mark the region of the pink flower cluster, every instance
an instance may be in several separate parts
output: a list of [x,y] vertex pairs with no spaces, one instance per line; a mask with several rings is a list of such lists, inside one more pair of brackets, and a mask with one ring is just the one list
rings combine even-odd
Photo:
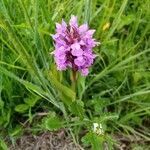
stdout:
[[57,69],[60,70],[66,70],[67,68],[71,68],[75,71],[80,71],[83,76],[84,76],[88,75],[89,71],[88,68],[93,64],[94,58],[97,56],[92,52],[92,48],[99,44],[93,37],[95,30],[89,30],[87,23],[80,26],[78,26],[77,17],[72,15],[68,26],[62,19],[62,23],[60,24],[56,23],[56,34],[52,36],[55,42],[55,48],[54,53],[53,51],[55,61],[57,65]]

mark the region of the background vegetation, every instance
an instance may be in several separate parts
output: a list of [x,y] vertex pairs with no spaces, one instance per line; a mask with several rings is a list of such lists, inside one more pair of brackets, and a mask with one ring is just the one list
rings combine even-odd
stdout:
[[[105,141],[111,150],[119,144],[116,137],[128,137],[132,142],[129,149],[148,149],[150,138],[150,132],[149,128],[150,124],[150,67],[150,4],[149,0],[53,0],[1,0],[0,3],[0,145],[2,149],[7,149],[4,142],[9,139],[13,142],[25,132],[29,132],[33,134],[47,130],[56,130],[62,128],[66,128],[76,142],[81,144],[85,147],[90,144],[94,150],[99,149]],[[70,18],[71,14],[77,15],[80,23],[88,22],[90,27],[96,29],[95,38],[102,44],[94,50],[98,56],[94,64],[91,68],[89,76],[86,78],[79,76],[75,91],[71,89],[70,70],[63,72],[58,72],[54,63],[53,58],[50,52],[54,50],[53,42],[51,36],[55,31],[55,23],[60,22],[63,17],[67,22]],[[101,124],[104,131],[103,135],[99,135],[91,130],[94,122]]]

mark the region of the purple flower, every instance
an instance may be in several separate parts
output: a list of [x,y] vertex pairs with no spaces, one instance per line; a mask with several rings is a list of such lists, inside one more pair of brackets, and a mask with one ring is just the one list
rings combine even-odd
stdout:
[[72,15],[68,25],[62,20],[62,24],[56,23],[56,34],[52,36],[55,42],[55,48],[54,53],[53,51],[55,61],[57,65],[57,69],[60,70],[66,70],[67,68],[71,68],[75,71],[80,71],[83,76],[84,76],[88,75],[89,71],[88,68],[93,64],[94,58],[97,56],[92,52],[92,48],[99,44],[93,37],[95,30],[91,30],[89,29],[87,24],[84,24],[80,26],[78,26],[77,17]]

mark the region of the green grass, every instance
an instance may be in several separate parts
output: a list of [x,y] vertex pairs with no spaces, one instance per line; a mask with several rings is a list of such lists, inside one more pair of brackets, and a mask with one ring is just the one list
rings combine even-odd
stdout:
[[[150,121],[150,62],[150,27],[149,23],[150,19],[150,5],[149,0],[78,0],[1,0],[0,3],[0,139],[9,138],[13,141],[25,131],[29,129],[25,128],[24,122],[30,123],[30,129],[34,134],[37,131],[52,130],[54,126],[59,127],[67,127],[73,137],[75,142],[80,142],[83,129],[88,131],[87,135],[83,139],[92,145],[94,149],[98,149],[96,145],[109,140],[108,144],[112,150],[112,145],[116,145],[115,138],[113,141],[114,135],[120,134],[125,137],[131,135],[135,138],[135,144],[138,137],[144,142],[150,141],[149,129]],[[76,91],[72,91],[70,80],[70,70],[63,72],[58,72],[54,63],[53,58],[50,52],[54,50],[53,42],[51,36],[55,31],[55,23],[60,22],[63,17],[67,22],[70,18],[71,14],[77,15],[80,23],[88,22],[90,27],[96,29],[95,38],[102,44],[93,50],[98,56],[93,66],[91,67],[89,76],[85,78],[79,76]],[[92,122],[101,123],[105,131],[103,136],[96,135],[92,133]],[[48,114],[43,121],[36,116],[40,112],[45,112]],[[49,123],[49,119],[53,120],[54,124]],[[108,28],[104,29],[108,23]],[[92,140],[95,136],[95,141]]]

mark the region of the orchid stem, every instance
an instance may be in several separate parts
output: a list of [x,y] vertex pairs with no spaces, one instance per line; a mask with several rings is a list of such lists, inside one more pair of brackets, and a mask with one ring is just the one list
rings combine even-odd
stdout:
[[72,70],[72,88],[75,93],[76,91],[76,84],[77,78],[77,74],[75,70]]

